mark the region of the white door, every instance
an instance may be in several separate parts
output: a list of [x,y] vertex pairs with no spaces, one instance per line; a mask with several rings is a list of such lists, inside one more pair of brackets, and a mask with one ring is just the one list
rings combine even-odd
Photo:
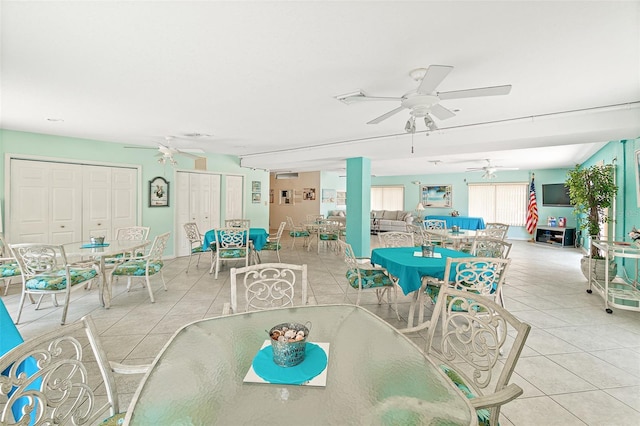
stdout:
[[79,165],[56,163],[51,163],[50,170],[50,210],[49,215],[51,223],[48,241],[54,244],[62,244],[82,240],[82,171]]
[[244,218],[243,208],[244,180],[243,176],[227,175],[225,180],[226,182],[226,200],[225,219],[237,219]]
[[183,225],[188,222],[195,222],[201,233],[220,226],[220,175],[214,174],[191,172],[177,172],[177,180],[176,235],[180,236],[176,240],[176,256],[185,256],[189,254],[190,245],[185,235]]
[[42,167],[39,162],[12,159],[10,163],[11,173],[10,191],[12,195],[6,229],[9,241],[14,243],[25,242],[47,242],[49,230],[49,182],[47,169]]
[[104,236],[106,241],[110,241],[114,235],[112,232],[112,201],[110,196],[111,192],[111,167],[89,166],[83,167],[83,223],[84,225],[82,241],[88,241],[91,236]]
[[112,235],[116,236],[114,231],[120,228],[138,225],[137,217],[138,209],[138,187],[137,170],[131,168],[115,167],[111,169],[111,195]]

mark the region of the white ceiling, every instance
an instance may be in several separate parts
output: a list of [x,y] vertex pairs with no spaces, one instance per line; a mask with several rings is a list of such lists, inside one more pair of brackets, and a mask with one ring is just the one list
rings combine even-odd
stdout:
[[[243,166],[279,171],[344,170],[344,158],[365,156],[372,159],[372,173],[379,176],[455,172],[483,165],[488,158],[496,165],[526,169],[569,167],[587,158],[607,141],[640,137],[640,1],[532,1],[528,2],[450,1],[305,1],[299,2],[185,1],[49,1],[43,2],[1,1],[1,126],[6,129],[52,134],[130,144],[154,146],[173,134],[172,146],[240,156]],[[362,102],[346,105],[333,97],[360,89],[369,95],[398,97],[418,86],[408,72],[431,64],[450,65],[455,68],[437,88],[438,92],[508,84],[513,86],[510,95],[442,101],[442,106],[458,111],[456,117],[436,123],[441,129],[426,136],[424,124],[418,120],[415,136],[404,132],[408,109],[376,125],[365,123],[400,105],[396,102]],[[214,136],[188,139],[182,136],[194,132]]]

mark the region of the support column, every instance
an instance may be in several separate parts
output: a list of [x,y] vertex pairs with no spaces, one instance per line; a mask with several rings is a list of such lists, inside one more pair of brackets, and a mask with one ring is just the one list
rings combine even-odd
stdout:
[[346,160],[346,181],[347,203],[346,228],[347,232],[346,238],[348,243],[352,246],[354,253],[357,257],[370,257],[370,231],[371,179],[371,160],[363,157],[351,158]]

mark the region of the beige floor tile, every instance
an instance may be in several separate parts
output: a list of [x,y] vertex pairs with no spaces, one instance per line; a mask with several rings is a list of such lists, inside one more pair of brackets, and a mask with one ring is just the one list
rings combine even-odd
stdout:
[[578,417],[587,424],[592,425],[633,426],[640,424],[640,413],[603,391],[593,391],[551,396],[551,398]]

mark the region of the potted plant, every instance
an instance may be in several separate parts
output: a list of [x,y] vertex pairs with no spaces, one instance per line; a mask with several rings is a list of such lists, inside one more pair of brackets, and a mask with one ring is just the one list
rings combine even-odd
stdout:
[[[605,214],[605,209],[611,207],[618,189],[614,179],[614,169],[612,164],[602,166],[596,165],[589,167],[582,167],[578,165],[568,172],[568,177],[565,184],[569,190],[570,199],[574,207],[574,212],[577,216],[578,224],[580,228],[586,231],[592,240],[600,239],[600,225],[610,221],[609,216]],[[591,245],[588,255],[583,257],[581,264],[583,273],[589,279],[589,271],[588,267],[591,257],[592,273],[596,273],[596,279],[604,281],[604,264],[602,255],[596,247]],[[613,261],[609,266],[609,276],[612,280],[616,275],[616,265]]]

